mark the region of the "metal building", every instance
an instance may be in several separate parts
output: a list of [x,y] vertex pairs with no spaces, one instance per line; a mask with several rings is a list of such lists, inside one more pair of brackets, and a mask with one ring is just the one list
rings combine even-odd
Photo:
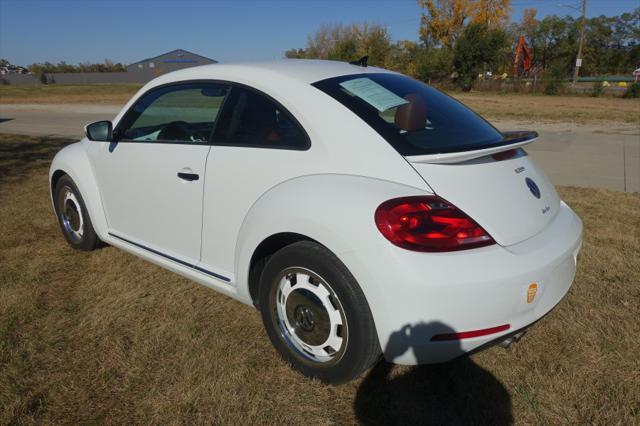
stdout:
[[158,75],[185,68],[202,65],[218,63],[218,61],[209,58],[181,49],[178,49],[150,58],[142,60],[127,66],[127,72],[143,72]]

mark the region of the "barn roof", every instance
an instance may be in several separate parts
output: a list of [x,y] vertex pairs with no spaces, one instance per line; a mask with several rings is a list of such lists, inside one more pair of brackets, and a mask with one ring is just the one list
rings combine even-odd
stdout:
[[128,66],[136,65],[142,63],[149,62],[155,60],[160,57],[174,53],[181,52],[215,63],[219,62],[218,61],[192,52],[184,49],[174,49],[174,50],[167,52],[161,54],[153,57],[148,58],[129,64]]

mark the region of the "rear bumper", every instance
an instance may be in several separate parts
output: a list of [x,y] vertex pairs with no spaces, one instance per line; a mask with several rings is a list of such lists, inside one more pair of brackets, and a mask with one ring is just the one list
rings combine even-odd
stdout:
[[[386,360],[399,364],[417,364],[443,362],[478,349],[527,327],[548,313],[567,293],[574,279],[577,256],[581,246],[582,222],[566,204],[562,203],[558,214],[545,230],[524,242],[509,247],[493,246],[460,252],[438,254],[418,253],[401,249],[389,244],[372,249],[342,254],[341,258],[362,286],[373,314],[381,346]],[[497,327],[509,324],[507,329],[483,336],[456,340],[432,341],[433,336]],[[534,282],[538,289],[532,300],[526,300],[529,288]]]

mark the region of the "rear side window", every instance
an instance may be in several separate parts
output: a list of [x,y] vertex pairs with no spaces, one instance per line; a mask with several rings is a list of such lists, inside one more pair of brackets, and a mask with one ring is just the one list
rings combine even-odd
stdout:
[[299,124],[290,113],[274,101],[261,93],[241,86],[234,86],[231,91],[220,116],[213,140],[215,144],[266,148],[305,149],[309,148],[309,142],[306,134]]
[[158,88],[142,96],[127,113],[118,129],[119,139],[127,141],[146,142],[175,142],[201,144],[208,143],[214,128],[215,122],[222,104],[231,87],[215,83],[185,83]]
[[437,90],[410,78],[399,74],[374,73],[343,76],[320,81],[312,85],[339,101],[366,122],[384,138],[401,154],[407,156],[457,152],[482,149],[514,142],[505,139],[503,135],[486,121],[459,102]]

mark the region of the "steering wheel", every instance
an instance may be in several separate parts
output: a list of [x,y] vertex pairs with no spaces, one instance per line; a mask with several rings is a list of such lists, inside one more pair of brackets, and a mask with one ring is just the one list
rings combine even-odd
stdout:
[[157,136],[158,140],[168,140],[172,141],[179,140],[189,140],[191,136],[192,132],[192,126],[188,123],[184,121],[173,121],[164,126]]

